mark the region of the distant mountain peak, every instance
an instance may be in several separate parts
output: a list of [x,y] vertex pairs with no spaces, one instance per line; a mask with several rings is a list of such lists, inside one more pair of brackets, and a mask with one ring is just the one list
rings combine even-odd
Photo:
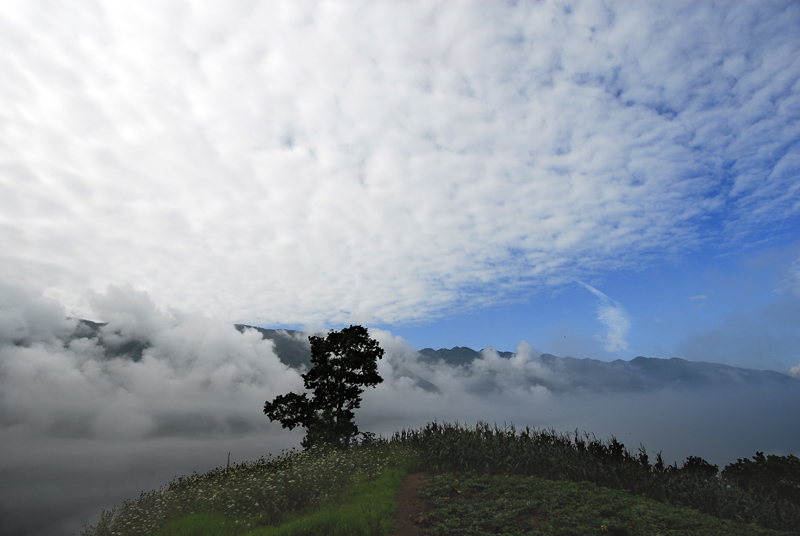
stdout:
[[[560,357],[550,354],[543,354],[530,360],[539,366],[519,371],[523,380],[556,392],[574,391],[611,392],[640,392],[671,388],[679,388],[772,385],[800,385],[800,379],[779,372],[749,369],[707,362],[691,361],[676,357],[660,358],[638,356],[628,361],[619,359],[609,362],[588,358]],[[272,341],[277,357],[286,365],[299,370],[308,370],[311,366],[310,346],[306,333],[292,330],[260,328],[236,323],[236,330],[255,329],[265,339]],[[96,338],[109,358],[126,358],[136,361],[142,359],[143,353],[150,347],[151,341],[120,337],[114,332],[105,333],[106,324],[81,319],[69,340],[80,338]],[[486,349],[478,351],[468,347],[456,346],[449,349],[425,348],[419,351],[419,363],[427,367],[462,367],[469,369],[476,361],[484,358]],[[421,377],[427,375],[421,370],[415,372],[404,368],[402,374],[413,379],[418,386],[428,391],[438,391],[439,387]],[[512,352],[496,352],[501,358],[512,359],[517,355]],[[493,380],[487,376],[484,383],[488,386]]]

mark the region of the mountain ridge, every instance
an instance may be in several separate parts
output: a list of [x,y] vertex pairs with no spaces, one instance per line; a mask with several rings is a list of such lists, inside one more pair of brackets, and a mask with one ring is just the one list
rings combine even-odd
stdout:
[[[445,366],[464,369],[473,368],[477,361],[495,355],[509,364],[520,368],[520,373],[525,373],[532,385],[544,387],[553,392],[580,391],[605,392],[642,392],[668,388],[673,389],[728,386],[732,387],[782,385],[800,385],[800,379],[777,371],[753,369],[702,361],[690,361],[679,357],[661,358],[638,356],[628,361],[619,359],[610,362],[589,358],[561,357],[546,353],[517,361],[515,352],[499,352],[490,347],[478,351],[468,347],[456,346],[449,349],[424,348],[417,351],[422,370],[411,371],[407,366],[399,369],[399,374],[413,379],[418,386],[427,391],[440,391],[435,381],[425,378],[425,368]],[[261,328],[244,324],[234,324],[240,333],[248,329],[256,330],[263,338],[272,342],[277,356],[282,363],[300,371],[311,368],[310,345],[306,334],[296,330]],[[112,336],[112,344],[103,344],[107,358],[126,357],[137,362],[150,345],[149,341],[132,338],[123,340]],[[102,344],[106,341],[103,331],[105,323],[81,320],[71,338],[97,338]],[[474,370],[475,375],[484,374],[485,389],[492,389],[493,373]]]

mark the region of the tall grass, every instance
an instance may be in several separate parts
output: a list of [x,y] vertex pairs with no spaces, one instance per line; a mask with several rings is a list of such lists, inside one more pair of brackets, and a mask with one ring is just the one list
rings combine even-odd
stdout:
[[586,481],[608,488],[624,490],[653,499],[682,506],[687,506],[723,519],[729,519],[744,523],[756,523],[767,528],[800,531],[800,505],[777,496],[768,489],[745,489],[722,477],[703,471],[692,470],[692,465],[680,469],[675,465],[665,465],[659,452],[653,463],[642,445],[633,453],[615,438],[603,442],[588,433],[559,433],[551,429],[540,430],[527,427],[519,430],[512,425],[500,427],[482,422],[473,427],[456,424],[439,424],[434,422],[415,430],[403,430],[394,434],[391,442],[411,446],[416,450],[422,468],[429,471],[471,474],[535,476],[552,480]]

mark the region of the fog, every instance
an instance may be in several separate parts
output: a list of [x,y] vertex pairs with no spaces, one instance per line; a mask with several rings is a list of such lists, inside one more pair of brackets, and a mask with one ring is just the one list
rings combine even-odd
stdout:
[[[299,446],[302,430],[286,431],[262,415],[263,403],[277,395],[302,389],[301,373],[281,362],[273,343],[251,328],[241,332],[228,322],[157,306],[147,294],[125,287],[110,287],[106,293],[88,297],[96,319],[106,324],[93,330],[67,316],[63,307],[36,291],[2,283],[0,295],[0,535],[63,535],[94,521],[101,510],[168,482],[175,476],[225,465],[229,452],[233,463]],[[473,361],[459,366],[428,360],[388,331],[370,330],[387,353],[378,365],[384,383],[365,392],[356,419],[361,430],[389,436],[397,429],[419,427],[432,420],[473,424],[479,420],[568,431],[587,430],[602,439],[614,435],[632,449],[643,443],[650,453],[661,452],[668,463],[694,454],[721,466],[761,451],[780,454],[800,454],[800,435],[795,422],[800,410],[799,382],[713,385],[649,386],[645,389],[603,390],[580,388],[558,368],[544,366],[535,347],[523,341],[511,359],[488,349]]]

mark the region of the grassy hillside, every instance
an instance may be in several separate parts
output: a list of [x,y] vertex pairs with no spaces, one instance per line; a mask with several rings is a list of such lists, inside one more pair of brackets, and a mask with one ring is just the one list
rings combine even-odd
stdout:
[[[613,438],[602,442],[586,434],[558,434],[554,431],[492,427],[481,423],[474,427],[432,423],[421,429],[397,432],[393,437],[343,451],[318,449],[307,452],[288,451],[276,457],[184,477],[102,513],[96,525],[84,528],[80,536],[135,535],[189,536],[194,535],[359,535],[391,534],[396,495],[408,471],[425,471],[430,481],[422,495],[430,501],[428,511],[419,513],[420,521],[437,534],[453,534],[782,535],[797,534],[800,529],[800,505],[794,457],[754,457],[754,461],[741,460],[721,473],[698,458],[690,458],[683,467],[665,466],[658,455],[652,465],[643,448],[634,455]],[[777,480],[767,474],[779,463]]]

